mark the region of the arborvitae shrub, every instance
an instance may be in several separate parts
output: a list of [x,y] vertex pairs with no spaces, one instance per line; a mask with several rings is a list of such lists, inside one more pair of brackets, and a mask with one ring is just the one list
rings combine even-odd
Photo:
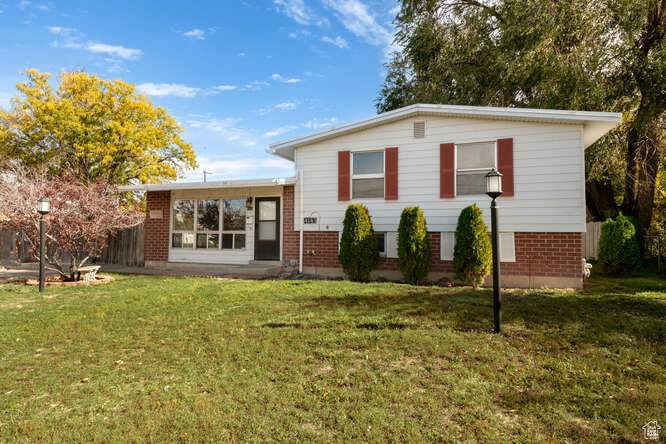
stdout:
[[620,213],[615,220],[609,218],[602,224],[599,242],[598,260],[603,270],[613,275],[619,276],[632,269],[640,262],[640,247],[635,225],[634,225],[629,217],[624,216]]
[[344,271],[351,281],[367,281],[371,272],[377,264],[379,260],[379,254],[377,240],[367,208],[363,205],[357,204],[348,205],[345,215],[339,253],[339,259]]
[[454,258],[453,262],[455,275],[454,279],[470,283],[476,288],[484,282],[484,278],[491,271],[492,255],[492,249],[487,228],[482,219],[482,211],[474,204],[463,209],[459,217],[455,235]]
[[412,284],[416,284],[424,281],[427,277],[431,267],[431,249],[430,242],[427,231],[427,227],[423,213],[419,207],[407,207],[402,211],[398,232],[398,266],[403,275],[404,281]]

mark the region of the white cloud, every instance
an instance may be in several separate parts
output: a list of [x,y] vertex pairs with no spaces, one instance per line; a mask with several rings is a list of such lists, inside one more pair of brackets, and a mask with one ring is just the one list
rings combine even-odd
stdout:
[[132,60],[136,59],[142,55],[142,51],[138,49],[128,48],[122,46],[100,43],[88,42],[83,48],[90,52],[97,53],[101,53],[121,58],[127,60]]
[[242,52],[241,52],[237,53],[238,58],[239,57],[243,57],[246,56],[246,53]]
[[56,26],[50,26],[46,28],[52,33],[57,35],[66,36],[70,35],[77,31],[73,28],[64,27]]
[[304,25],[310,25],[319,21],[318,20],[312,11],[305,4],[303,0],[273,0],[273,4],[277,5],[279,10],[297,23]]
[[342,37],[338,36],[334,39],[328,36],[324,36],[320,39],[324,42],[332,44],[339,47],[340,48],[349,48],[348,42],[344,39]]
[[204,40],[205,38],[205,31],[201,29],[196,28],[182,33],[183,36],[196,40]]
[[272,74],[271,79],[284,83],[298,83],[302,81],[301,79],[297,78],[293,78],[285,77],[279,74],[275,73],[276,74]]
[[235,85],[219,85],[212,88],[219,91],[229,91],[234,90],[238,87]]
[[270,130],[263,134],[264,137],[270,138],[275,137],[280,135],[291,131],[297,128],[298,128],[298,126],[292,125],[287,125]]
[[303,123],[301,126],[305,128],[312,129],[318,129],[328,127],[336,124],[340,122],[336,117],[330,117],[332,118],[318,119],[316,118]]
[[246,90],[255,91],[262,89],[264,87],[269,85],[269,83],[265,81],[255,80],[245,84],[242,90]]
[[299,101],[295,100],[293,101],[286,101],[275,105],[275,108],[281,111],[292,110],[294,110],[300,103]]
[[276,170],[282,170],[278,174],[288,176],[293,175],[293,163],[287,160],[267,155],[266,157],[220,158],[199,156],[198,160],[199,164],[203,166],[194,171],[186,173],[186,180],[193,181],[203,181],[203,169],[212,172],[212,178],[210,175],[208,181],[217,181],[237,178],[256,177],[265,177],[270,174],[261,170],[270,170],[274,174]]
[[335,11],[337,17],[348,30],[368,43],[377,46],[383,47],[386,55],[395,49],[392,30],[388,29],[377,22],[373,16],[369,11],[369,6],[358,0],[323,0],[324,4]]
[[249,131],[248,131],[237,125],[241,122],[241,118],[228,118],[220,119],[203,116],[193,115],[190,119],[185,121],[185,125],[190,128],[195,128],[202,129],[214,132],[223,137],[226,141],[248,146],[252,146],[256,145],[256,141]]
[[82,41],[85,35],[72,28],[57,26],[50,26],[46,29],[51,33],[61,37],[62,40],[53,42],[54,47],[60,46],[65,48],[80,49],[97,54],[101,54],[118,59],[131,60],[136,60],[142,55],[142,51],[134,48],[129,48],[122,46],[90,41],[86,42]]
[[195,97],[199,89],[180,84],[166,83],[153,83],[149,82],[147,83],[143,83],[137,86],[137,91],[148,96],[173,96],[185,98],[191,98]]
[[49,5],[43,4],[36,4],[30,1],[26,0],[22,0],[18,2],[18,6],[22,9],[24,9],[28,8],[37,10],[42,11],[49,11],[50,9]]

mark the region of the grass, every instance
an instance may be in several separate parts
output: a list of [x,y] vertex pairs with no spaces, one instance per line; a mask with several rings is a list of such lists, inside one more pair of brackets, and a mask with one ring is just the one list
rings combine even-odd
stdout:
[[492,311],[490,289],[419,287],[388,283],[359,284],[337,281],[251,281],[116,275],[116,282],[92,287],[47,288],[44,294],[19,283],[0,285],[0,441],[302,441],[433,441],[446,442],[641,441],[641,426],[650,420],[666,421],[666,280],[648,276],[622,279],[595,278],[583,293],[539,290],[505,292],[503,310],[504,334],[491,335]]

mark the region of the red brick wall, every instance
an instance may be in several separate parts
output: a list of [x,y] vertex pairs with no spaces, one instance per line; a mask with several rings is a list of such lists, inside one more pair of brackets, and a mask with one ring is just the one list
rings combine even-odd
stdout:
[[[582,273],[582,233],[537,232],[539,233],[518,232],[514,233],[516,262],[501,262],[501,275],[549,276],[556,277],[580,277]],[[340,267],[338,260],[338,232],[326,231],[304,231],[304,266],[323,267]],[[287,261],[299,259],[299,232],[294,230],[294,186],[285,186],[283,196],[283,259]],[[452,261],[440,261],[440,232],[429,232],[432,251],[432,272],[453,273]],[[381,258],[377,270],[397,270],[398,258]]]
[[[144,260],[149,261],[168,261],[169,235],[170,201],[170,191],[152,191],[146,193],[146,210],[144,248]],[[150,214],[151,210],[162,210],[162,218],[150,218]]]
[[283,262],[287,263],[294,258],[298,262],[299,254],[299,232],[294,231],[294,219],[295,215],[294,202],[294,193],[295,187],[292,185],[283,187],[283,213],[282,254]]
[[514,234],[516,262],[501,263],[501,274],[516,275],[571,277],[580,277],[583,271],[582,266],[583,250],[582,241],[583,233],[534,232],[534,233],[518,232]]

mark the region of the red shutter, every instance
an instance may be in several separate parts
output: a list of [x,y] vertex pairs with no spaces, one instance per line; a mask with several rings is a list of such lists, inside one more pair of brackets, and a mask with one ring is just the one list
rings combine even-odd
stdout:
[[513,155],[513,138],[508,138],[506,139],[501,139],[497,140],[497,149],[498,169],[502,176],[502,188],[503,192],[502,196],[514,196],[514,178]]
[[350,151],[338,151],[338,201],[346,201],[350,200]]
[[455,144],[451,143],[440,144],[440,198],[455,198]]
[[398,148],[387,148],[385,151],[385,200],[398,200]]

